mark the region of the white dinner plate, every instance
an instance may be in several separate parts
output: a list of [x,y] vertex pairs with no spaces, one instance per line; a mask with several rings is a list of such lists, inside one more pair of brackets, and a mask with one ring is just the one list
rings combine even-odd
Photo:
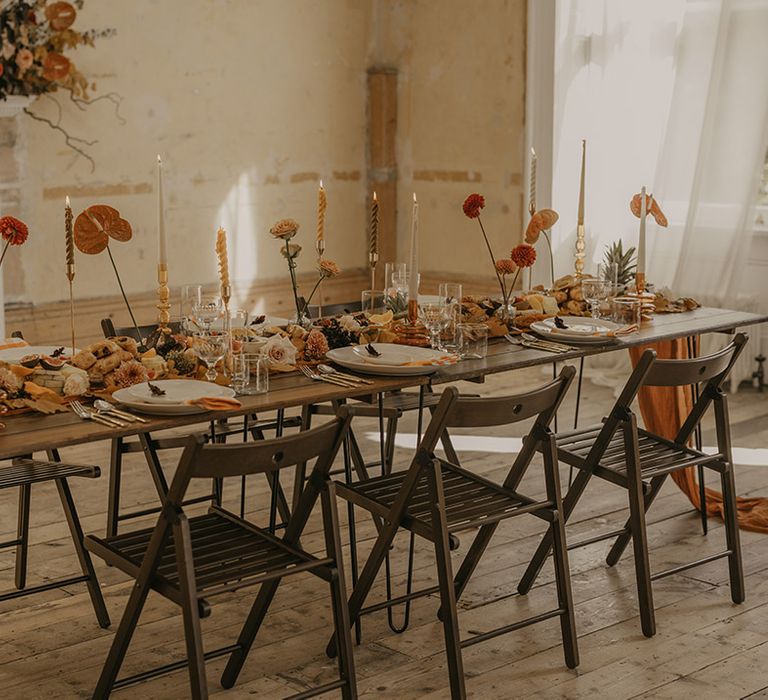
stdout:
[[[54,351],[63,346],[37,346],[25,345],[21,347],[11,347],[0,350],[0,360],[10,363],[18,363],[23,356],[36,354],[39,355],[52,355]],[[71,352],[71,348],[65,346],[65,355],[69,356]]]
[[[363,373],[388,376],[410,376],[434,373],[441,365],[452,364],[457,360],[445,360],[451,356],[443,352],[425,348],[401,346],[391,344],[375,343],[374,348],[382,355],[377,358],[371,357],[364,350],[364,346],[350,346],[331,350],[325,355],[328,359],[346,368]],[[409,362],[428,362],[432,364],[413,365]],[[364,355],[359,351],[362,347]]]
[[603,344],[616,341],[616,337],[608,334],[619,329],[621,325],[607,320],[573,316],[559,316],[567,328],[562,329],[556,327],[554,317],[535,322],[530,325],[531,330],[543,337],[555,341],[578,344]]
[[114,392],[113,398],[128,407],[147,413],[174,415],[206,412],[203,407],[186,404],[186,401],[205,397],[216,398],[231,398],[235,396],[235,392],[230,388],[207,382],[196,380],[176,379],[178,380],[159,380],[152,383],[167,392],[165,396],[153,396],[146,382]]

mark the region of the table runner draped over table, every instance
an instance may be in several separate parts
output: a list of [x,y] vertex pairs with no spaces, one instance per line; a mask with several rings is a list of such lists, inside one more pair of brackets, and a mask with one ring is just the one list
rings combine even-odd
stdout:
[[[646,429],[668,439],[674,439],[682,424],[692,409],[692,396],[688,387],[646,387],[641,387],[638,398],[641,413]],[[759,532],[768,533],[768,497],[738,497],[737,504],[739,525],[743,529]],[[685,337],[642,346],[632,347],[628,349],[634,367],[645,349],[655,349],[658,359],[683,359],[689,357],[687,343]],[[697,509],[701,511],[701,503],[697,484],[695,467],[691,467],[671,474],[673,480]],[[709,516],[718,515],[723,518],[723,504],[721,492],[706,488],[706,509]]]

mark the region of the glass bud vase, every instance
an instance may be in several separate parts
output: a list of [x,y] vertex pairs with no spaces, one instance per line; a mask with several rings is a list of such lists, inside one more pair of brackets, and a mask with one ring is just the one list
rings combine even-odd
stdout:
[[512,301],[502,301],[502,303],[496,311],[494,315],[507,325],[510,326],[516,314],[516,310]]

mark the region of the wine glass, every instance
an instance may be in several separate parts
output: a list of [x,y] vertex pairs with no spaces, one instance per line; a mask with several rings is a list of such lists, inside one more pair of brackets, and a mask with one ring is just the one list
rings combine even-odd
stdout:
[[193,305],[193,317],[206,333],[210,332],[212,324],[220,318],[223,312],[223,300],[218,296],[201,296],[199,300]]
[[449,306],[441,301],[436,303],[425,303],[420,305],[419,310],[422,322],[430,333],[431,339],[431,346],[436,349],[440,347],[440,335],[446,328],[450,322]]
[[215,367],[216,363],[223,359],[229,348],[229,335],[225,333],[198,333],[193,338],[193,342],[192,346],[197,356],[207,365],[206,379],[211,382],[215,381],[217,374]]
[[446,304],[449,321],[441,334],[440,343],[440,349],[450,353],[454,353],[458,351],[459,345],[458,324],[461,316],[461,300],[463,297],[463,286],[459,283],[444,282],[440,284],[438,293],[440,300]]
[[585,299],[589,304],[592,318],[600,318],[600,303],[608,299],[611,295],[613,291],[613,285],[612,281],[601,278],[595,278],[589,277],[582,280],[582,291]]

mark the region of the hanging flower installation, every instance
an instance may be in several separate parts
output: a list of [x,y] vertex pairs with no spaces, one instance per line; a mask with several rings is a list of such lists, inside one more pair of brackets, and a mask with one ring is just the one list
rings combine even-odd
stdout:
[[[77,31],[73,27],[79,9],[83,8],[84,0],[75,0],[71,2],[42,0],[11,0],[3,3],[0,12],[0,100],[6,100],[8,96],[31,96],[44,95],[55,101],[51,94],[61,90],[68,92],[70,100],[81,110],[93,101],[89,95],[90,82],[64,53],[69,50],[82,46],[93,46],[96,39],[106,38],[114,35],[114,29]],[[61,115],[56,122],[25,107],[24,113],[62,133],[68,146],[94,164],[92,159],[82,148],[96,143],[71,136],[60,123]],[[117,117],[122,121],[118,112],[120,97],[113,92],[94,99],[107,99],[114,104]]]

